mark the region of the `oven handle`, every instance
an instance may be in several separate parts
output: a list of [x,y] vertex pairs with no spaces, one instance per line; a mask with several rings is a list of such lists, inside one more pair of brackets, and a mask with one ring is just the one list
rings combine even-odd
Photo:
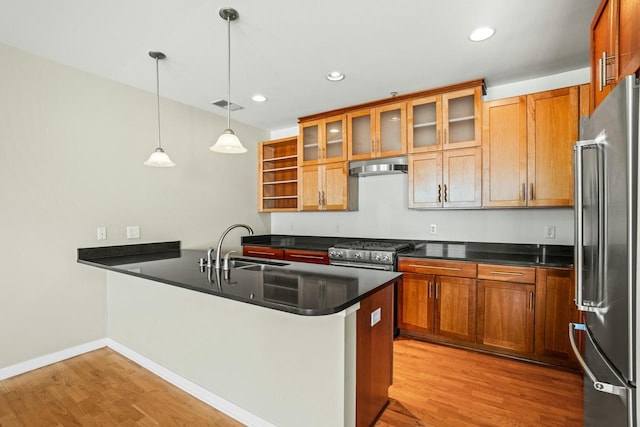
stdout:
[[362,268],[369,269],[389,271],[392,271],[393,266],[389,265],[379,265],[359,263],[343,262],[334,261],[330,261],[330,265],[348,267]]

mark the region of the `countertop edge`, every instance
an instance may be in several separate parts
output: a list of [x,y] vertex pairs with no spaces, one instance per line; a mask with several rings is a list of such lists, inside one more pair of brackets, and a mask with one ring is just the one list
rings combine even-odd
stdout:
[[396,282],[402,277],[402,273],[397,272],[397,277],[387,280],[376,287],[338,306],[319,310],[311,310],[313,309],[301,310],[292,307],[273,304],[273,305],[259,301],[235,297],[235,295],[220,293],[212,289],[210,293],[201,288],[190,286],[186,283],[174,281],[155,276],[147,275],[90,260],[78,259],[77,262],[88,266],[95,267],[109,271],[149,280],[217,297],[219,297],[268,309],[280,311],[292,314],[310,317],[323,316],[340,313],[350,307],[382,289]]

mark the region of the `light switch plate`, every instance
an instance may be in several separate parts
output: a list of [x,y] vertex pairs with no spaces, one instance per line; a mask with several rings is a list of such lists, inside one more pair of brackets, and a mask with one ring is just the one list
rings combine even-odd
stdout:
[[379,322],[380,322],[381,318],[381,308],[377,308],[376,310],[371,313],[371,326],[373,326]]
[[140,227],[138,226],[127,226],[126,229],[127,239],[139,239],[140,237]]

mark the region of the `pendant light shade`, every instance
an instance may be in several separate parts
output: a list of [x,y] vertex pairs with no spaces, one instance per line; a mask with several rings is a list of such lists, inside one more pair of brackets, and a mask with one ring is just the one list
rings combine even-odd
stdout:
[[238,19],[239,15],[235,9],[231,8],[223,8],[218,11],[221,18],[227,21],[228,44],[227,81],[227,128],[221,136],[217,140],[215,144],[210,147],[210,150],[215,152],[222,153],[239,154],[248,152],[247,150],[242,144],[231,128],[230,124],[231,100],[230,90],[231,68],[231,55],[230,32],[231,21]]
[[162,52],[150,51],[148,55],[156,60],[156,82],[157,106],[158,128],[158,146],[148,159],[144,164],[145,166],[160,167],[173,167],[175,165],[161,147],[161,137],[160,114],[159,80],[159,74],[158,61],[167,57]]
[[170,160],[168,155],[166,154],[162,148],[158,147],[150,156],[148,160],[144,164],[145,166],[162,167],[171,167],[176,165]]

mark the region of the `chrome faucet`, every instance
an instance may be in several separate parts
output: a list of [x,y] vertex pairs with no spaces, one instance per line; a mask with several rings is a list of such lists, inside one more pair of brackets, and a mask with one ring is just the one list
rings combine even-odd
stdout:
[[[222,259],[221,252],[222,246],[224,239],[228,233],[232,230],[236,228],[245,228],[249,232],[249,236],[254,234],[253,230],[250,226],[243,224],[234,224],[229,227],[224,231],[219,239],[215,255],[215,268],[218,270],[222,268]],[[211,262],[212,256],[212,247],[208,252],[209,267]]]

